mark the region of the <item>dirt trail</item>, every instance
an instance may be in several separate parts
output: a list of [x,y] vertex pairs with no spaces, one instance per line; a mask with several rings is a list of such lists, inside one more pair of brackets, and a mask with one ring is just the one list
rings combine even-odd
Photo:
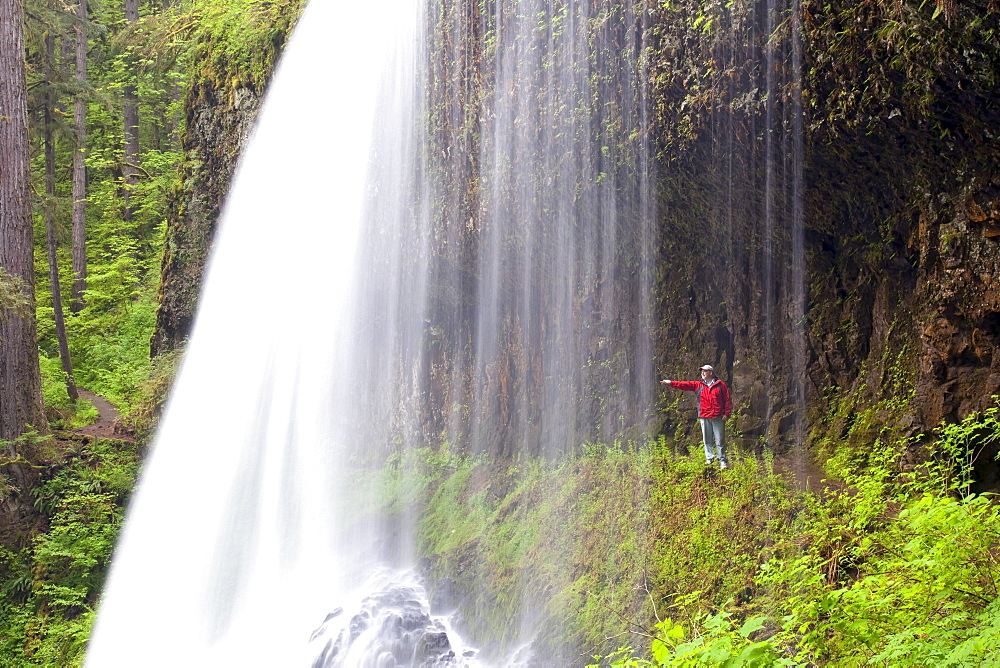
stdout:
[[93,404],[98,411],[99,416],[96,422],[90,425],[74,430],[77,433],[91,436],[95,438],[109,439],[132,440],[130,436],[115,432],[115,424],[119,416],[119,412],[116,406],[103,397],[83,388],[78,388],[79,395]]

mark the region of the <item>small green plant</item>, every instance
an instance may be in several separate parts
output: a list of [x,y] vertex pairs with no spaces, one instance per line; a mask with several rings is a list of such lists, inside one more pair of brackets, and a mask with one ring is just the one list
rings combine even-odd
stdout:
[[944,492],[952,492],[962,495],[968,494],[974,479],[975,464],[983,459],[984,453],[1000,450],[1000,397],[994,396],[994,405],[981,412],[974,412],[958,423],[946,424],[940,429],[931,466],[934,472],[931,478],[940,481]]
[[[802,510],[784,532],[775,532],[772,555],[757,571],[740,605],[712,603],[719,585],[706,578],[711,589],[676,597],[671,604],[675,614],[645,634],[650,641],[646,655],[624,648],[599,660],[610,666],[699,666],[866,665],[921,666],[992,665],[1000,661],[1000,508],[990,496],[969,493],[973,464],[987,452],[994,452],[1000,433],[997,408],[990,408],[939,430],[937,441],[923,447],[929,458],[922,466],[902,465],[913,439],[877,440],[859,457],[844,443],[826,465],[841,481],[820,495],[804,495]],[[683,540],[701,540],[695,531],[683,529]],[[723,499],[715,497],[709,507],[717,513]]]

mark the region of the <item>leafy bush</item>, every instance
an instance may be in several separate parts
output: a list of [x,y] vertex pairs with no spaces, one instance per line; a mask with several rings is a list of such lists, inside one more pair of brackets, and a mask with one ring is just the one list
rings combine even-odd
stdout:
[[112,309],[102,313],[88,313],[95,305],[84,310],[85,317],[72,320],[71,351],[77,364],[76,377],[81,385],[107,398],[124,412],[129,412],[140,397],[140,387],[150,376],[149,342],[155,325],[156,306],[153,290],[146,288],[133,298],[122,302]]
[[99,441],[95,444],[66,452],[68,461],[51,472],[47,480],[33,490],[35,508],[48,518],[48,531],[40,534],[27,546],[19,550],[0,549],[0,570],[4,583],[0,600],[0,658],[5,666],[39,665],[80,666],[94,616],[94,608],[103,585],[126,504],[134,486],[139,467],[139,452],[135,445],[117,441]]

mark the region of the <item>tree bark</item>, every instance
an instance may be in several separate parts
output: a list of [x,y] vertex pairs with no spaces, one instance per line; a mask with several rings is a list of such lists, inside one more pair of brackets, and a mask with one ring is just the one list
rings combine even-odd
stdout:
[[43,137],[44,147],[46,200],[43,209],[46,233],[49,276],[53,303],[54,319],[68,397],[75,403],[78,399],[78,395],[69,353],[62,303],[57,251],[58,245],[55,225],[54,206],[56,194],[56,170],[53,112],[55,101],[53,91],[55,68],[55,37],[50,33],[45,39],[46,60],[45,64],[46,84],[43,113]]
[[[124,182],[124,199],[123,220],[130,223],[134,218],[134,207],[131,201],[134,188],[138,184],[139,172],[139,118],[136,86],[131,81],[124,88],[124,164],[123,168]],[[125,16],[128,23],[133,25],[138,19],[138,0],[125,0]],[[133,62],[128,75],[133,81],[136,76],[135,65]]]
[[71,311],[77,313],[85,307],[84,296],[87,280],[86,235],[85,221],[86,207],[86,120],[87,104],[83,94],[87,79],[87,38],[85,26],[88,16],[86,0],[80,0],[76,10],[78,21],[75,28],[76,43],[75,54],[75,79],[78,87],[74,109],[74,126],[76,133],[76,146],[73,154],[72,177],[72,253],[73,281],[71,295]]
[[[29,149],[27,123],[22,0],[0,0],[0,157],[0,268],[20,284],[27,307],[0,311],[0,439],[7,441],[7,454],[13,459],[17,454],[13,441],[30,429],[48,432],[41,397],[40,372],[36,336],[33,258],[33,237],[29,180]],[[22,485],[24,476],[14,471]]]

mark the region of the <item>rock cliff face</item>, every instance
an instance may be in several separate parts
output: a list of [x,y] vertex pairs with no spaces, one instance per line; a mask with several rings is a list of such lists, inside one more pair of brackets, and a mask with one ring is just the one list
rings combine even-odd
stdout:
[[960,417],[985,406],[992,395],[1000,394],[1000,177],[993,164],[977,170],[968,183],[951,193],[941,193],[944,207],[933,207],[930,202],[920,214],[911,233],[913,244],[919,252],[916,296],[918,303],[915,321],[919,342],[917,398],[925,424]]
[[[996,81],[1000,66],[1000,45],[995,35],[998,15],[986,7],[970,3],[947,18],[928,7],[868,7],[861,9],[839,4],[807,33],[813,73],[807,81],[814,94],[808,149],[812,159],[809,227],[822,235],[841,238],[841,252],[828,253],[822,243],[812,246],[814,276],[828,266],[847,276],[853,273],[857,294],[837,297],[817,286],[809,313],[840,312],[848,336],[872,341],[867,354],[839,355],[843,361],[829,365],[831,327],[814,327],[811,342],[816,354],[809,373],[819,383],[855,388],[860,379],[875,394],[890,386],[889,374],[904,374],[915,381],[912,411],[915,427],[925,431],[987,406],[1000,390],[1000,369],[997,365],[1000,247],[997,231],[997,147],[995,134],[1000,118]],[[906,347],[902,365],[873,377],[875,354],[886,358]],[[852,19],[854,39],[838,54],[836,33]],[[847,107],[842,102],[850,80],[867,82],[858,86],[858,100]],[[853,72],[831,61],[837,54],[857,63]],[[869,250],[844,254],[844,246],[861,241]],[[847,154],[832,147],[846,144],[853,147]],[[849,187],[838,190],[831,176]],[[878,350],[888,342],[895,350]]]
[[201,282],[212,246],[212,241],[230,182],[236,169],[241,151],[251,131],[262,101],[262,92],[247,86],[231,91],[217,91],[208,80],[193,83],[187,102],[187,131],[184,141],[186,159],[181,167],[180,182],[171,200],[161,278],[156,328],[151,343],[151,354],[156,356],[180,346],[190,333],[196,311]]
[[[657,269],[656,372],[663,377],[692,377],[700,364],[713,363],[731,384],[742,413],[738,425],[746,442],[782,448],[797,440],[847,437],[856,407],[898,399],[871,432],[857,433],[859,447],[885,427],[917,434],[986,406],[1000,389],[1000,153],[995,132],[1000,125],[998,15],[985,3],[943,3],[943,13],[920,3],[804,2],[800,12],[781,6],[770,14],[766,2],[679,1],[657,4],[644,15],[652,120],[649,133],[658,158],[654,182],[659,226]],[[170,227],[154,353],[176,346],[189,331],[198,287],[223,195],[259,103],[259,89],[218,90],[196,81],[189,95],[188,156]],[[692,408],[664,393],[663,432],[689,430]],[[475,95],[489,95],[489,80],[461,75],[461,81],[475,81]],[[475,168],[469,174],[467,193],[476,193]],[[456,13],[479,16],[473,2]],[[476,67],[478,56],[461,59],[463,68]],[[843,420],[825,419],[839,410]],[[465,135],[475,142],[474,126]]]

